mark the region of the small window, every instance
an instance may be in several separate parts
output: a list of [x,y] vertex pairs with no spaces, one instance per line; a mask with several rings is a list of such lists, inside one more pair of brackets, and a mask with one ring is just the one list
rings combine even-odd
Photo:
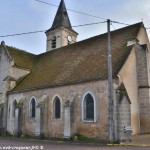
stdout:
[[94,121],[94,110],[95,112],[94,107],[94,100],[91,94],[88,93],[85,97],[84,100],[83,104],[83,108],[84,114],[83,113],[84,117],[84,120],[90,121]]
[[53,104],[54,108],[54,118],[56,119],[60,119],[61,115],[61,105],[60,100],[57,96],[54,100],[54,106]]
[[10,104],[9,107],[8,112],[8,116],[10,119]]
[[52,46],[50,47],[55,48],[56,48],[56,38],[55,36],[52,40]]
[[35,98],[32,98],[30,102],[30,109],[29,107],[30,111],[30,118],[35,118],[35,109],[36,103]]
[[0,108],[0,118],[1,120],[4,116],[3,117],[4,111],[4,107],[2,105]]
[[12,111],[13,109],[12,114],[14,118],[15,116],[15,111],[17,104],[16,100],[14,100],[13,105],[12,109],[13,107]]

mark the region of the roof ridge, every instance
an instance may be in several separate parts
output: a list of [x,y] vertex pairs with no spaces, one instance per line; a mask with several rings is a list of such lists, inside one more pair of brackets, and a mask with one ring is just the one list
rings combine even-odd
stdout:
[[37,56],[37,54],[32,53],[22,49],[18,48],[17,48],[13,46],[6,45],[6,49],[8,46],[8,48],[12,48],[12,49],[17,51],[22,52],[33,55]]
[[128,28],[132,28],[134,26],[140,25],[144,25],[144,23],[142,22],[137,22],[139,23],[132,24],[118,29],[111,31],[112,32],[119,31],[117,30],[122,30]]
[[[80,43],[85,42],[94,38],[103,37],[101,36],[106,36],[107,34],[107,32],[97,35],[94,36],[80,41],[73,43],[72,44],[57,48],[53,50],[44,52],[40,54],[36,55],[39,56],[46,54],[54,52],[52,51],[61,50],[63,47],[63,49],[70,46],[72,47],[73,46]],[[126,28],[131,28],[138,25],[142,25],[143,24],[144,26],[143,22],[139,22],[125,27],[123,27],[112,31],[109,33],[119,32],[121,30],[128,29]]]

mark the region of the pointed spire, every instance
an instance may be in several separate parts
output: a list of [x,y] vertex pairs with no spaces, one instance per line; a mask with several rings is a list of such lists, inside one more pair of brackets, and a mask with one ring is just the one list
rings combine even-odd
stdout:
[[71,25],[67,11],[64,1],[65,0],[61,0],[60,4],[58,9],[54,20],[52,25],[51,30],[53,30],[54,29],[62,26],[72,29]]

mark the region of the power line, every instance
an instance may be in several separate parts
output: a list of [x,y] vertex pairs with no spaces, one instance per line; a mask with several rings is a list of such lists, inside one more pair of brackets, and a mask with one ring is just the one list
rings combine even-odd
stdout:
[[19,33],[6,35],[0,36],[0,37],[4,37],[17,36],[21,35],[30,34],[36,33],[45,32],[47,30],[43,30],[39,31],[35,31],[31,32]]
[[[81,14],[92,17],[102,19],[107,21],[108,19],[109,18],[105,18],[97,16],[83,12],[71,9],[66,9],[69,11],[70,11]],[[33,0],[38,2],[41,3],[52,6],[56,7],[60,7],[54,4],[48,3],[44,1],[38,0]],[[111,20],[112,19],[109,19],[111,22],[124,25],[131,25],[129,24],[120,22]]]
[[[45,32],[48,30],[42,30],[38,31],[34,31],[21,33],[12,34],[4,35],[0,36],[1,38],[4,37],[2,38],[7,37],[17,36],[30,34],[39,33]],[[104,22],[98,22],[86,24],[73,26],[71,27],[78,28],[76,27],[81,27],[93,25],[104,23],[108,22],[106,21],[102,21]],[[114,23],[120,24],[129,25],[131,24],[127,24],[114,21],[110,21]],[[112,23],[111,23],[112,27],[116,30]],[[150,30],[150,28],[143,27],[146,29]]]
[[[122,24],[123,25],[130,26],[132,24],[128,24],[120,22],[114,21],[110,21],[113,23]],[[150,28],[144,27],[144,28],[149,30]],[[111,25],[113,26],[112,23]]]
[[[74,10],[72,9],[68,9],[66,10],[70,11],[81,14],[85,15],[96,18],[103,19],[103,20],[107,20],[109,19],[97,16],[83,12]],[[59,8],[57,7],[60,7],[54,4],[48,3],[44,1],[38,0],[33,0],[38,2],[41,3],[52,6]],[[127,26],[132,24],[130,24],[124,23],[116,21],[110,20],[111,22],[119,24],[126,25]],[[149,30],[150,28],[144,28]],[[114,28],[114,27],[113,26],[113,28]]]
[[111,22],[124,25],[129,25],[131,24],[121,23],[123,22],[112,21],[111,19]]
[[52,4],[42,1],[38,0],[34,0],[36,1],[44,4],[50,5],[55,7],[59,7],[56,5]]
[[[22,35],[31,34],[37,33],[46,32],[46,30],[42,30],[38,31],[34,31],[30,32],[19,33],[6,35],[0,36],[1,37],[5,37],[18,36]],[[98,22],[86,24],[73,26],[71,26],[75,28],[80,27],[87,26],[99,24],[104,23],[106,23],[106,21],[102,21],[104,22]]]
[[114,29],[115,30],[116,30],[113,24],[112,23],[110,24]]
[[[90,14],[83,12],[77,11],[72,9],[68,9],[66,10],[70,11],[81,14],[93,17],[105,20],[108,20],[105,18],[101,17]],[[34,0],[40,3],[46,4],[51,6],[58,7],[59,7],[59,6],[49,3],[39,0]]]
[[108,22],[106,21],[102,21],[104,22],[99,22],[87,24],[82,25],[72,26],[73,27],[77,27],[86,26],[99,24]]

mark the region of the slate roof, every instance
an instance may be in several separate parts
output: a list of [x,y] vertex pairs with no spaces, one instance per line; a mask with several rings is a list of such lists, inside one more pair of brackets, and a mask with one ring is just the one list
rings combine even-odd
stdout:
[[55,17],[53,22],[52,27],[47,31],[52,30],[53,30],[57,28],[62,27],[62,26],[70,29],[71,31],[72,29],[72,28],[69,17],[67,11],[64,1],[65,0],[61,0],[60,4]]
[[[32,68],[31,73],[19,83],[17,85],[12,91],[13,92],[25,90],[29,89],[33,89],[45,87],[52,87],[56,86],[73,84],[77,83],[90,81],[97,80],[104,80],[108,78],[107,71],[107,34],[104,34],[82,41],[51,51],[35,56],[35,55],[25,53],[25,58],[22,51],[21,54],[22,55],[20,58],[18,51],[14,49],[18,54],[13,55],[13,57],[16,57],[16,61],[18,66],[22,66]],[[113,77],[115,78],[118,72],[121,68],[130,53],[132,46],[126,47],[127,39],[136,38],[141,27],[144,23],[138,23],[121,29],[119,29],[111,32],[111,39],[112,61],[112,65]],[[23,65],[20,60],[18,62],[17,58],[19,59],[24,57]],[[29,67],[27,64],[30,60]],[[15,53],[11,52],[10,51],[11,55]],[[36,62],[34,65],[35,60]]]

